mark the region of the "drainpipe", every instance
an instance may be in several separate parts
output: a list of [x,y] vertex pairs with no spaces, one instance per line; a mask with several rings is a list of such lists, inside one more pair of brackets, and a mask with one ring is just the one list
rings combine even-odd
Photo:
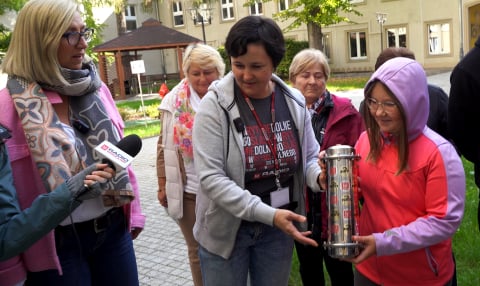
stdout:
[[464,50],[463,48],[464,44],[464,40],[463,23],[463,13],[462,0],[459,0],[459,7],[460,25],[460,52],[459,50],[460,61],[464,56]]

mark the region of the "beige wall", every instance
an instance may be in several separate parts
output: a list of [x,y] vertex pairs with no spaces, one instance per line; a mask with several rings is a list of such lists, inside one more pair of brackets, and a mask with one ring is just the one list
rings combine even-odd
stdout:
[[[372,71],[377,56],[381,50],[380,41],[380,26],[375,17],[376,12],[387,13],[387,20],[384,25],[384,30],[389,28],[406,27],[407,31],[407,47],[415,52],[417,60],[427,68],[441,68],[450,69],[460,60],[461,46],[460,1],[462,4],[464,23],[464,36],[468,27],[466,20],[468,16],[467,7],[478,4],[480,0],[366,0],[356,4],[356,9],[361,12],[363,16],[347,15],[355,24],[342,23],[328,27],[323,27],[323,32],[329,35],[331,47],[330,59],[332,70],[337,72]],[[427,24],[450,23],[449,40],[449,53],[438,55],[429,55],[428,48],[428,37]],[[171,1],[164,1],[159,4],[161,22],[182,32],[202,39],[202,32],[201,25],[194,26],[188,10],[191,2],[183,1],[184,17],[184,27],[173,27]],[[206,24],[205,28],[207,43],[215,47],[223,45],[226,36],[234,21],[221,22],[220,17],[220,5],[217,1],[214,5],[212,24]],[[367,58],[359,60],[350,60],[349,53],[348,31],[365,31],[367,39]],[[294,31],[284,33],[286,37],[301,40],[308,40],[305,25]],[[249,14],[249,10],[242,6],[243,1],[235,1],[234,13],[236,20]],[[276,0],[264,4],[264,16],[270,17],[278,11]],[[465,35],[463,49],[467,53],[469,44]],[[282,29],[288,25],[283,22],[278,22]]]

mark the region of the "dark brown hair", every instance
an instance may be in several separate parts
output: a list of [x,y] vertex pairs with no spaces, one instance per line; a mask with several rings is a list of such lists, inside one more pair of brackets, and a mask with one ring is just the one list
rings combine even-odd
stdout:
[[413,52],[410,50],[406,48],[402,47],[390,47],[385,49],[381,52],[377,58],[375,65],[375,70],[376,70],[384,63],[390,59],[398,57],[404,57],[409,58],[415,60],[415,56]]

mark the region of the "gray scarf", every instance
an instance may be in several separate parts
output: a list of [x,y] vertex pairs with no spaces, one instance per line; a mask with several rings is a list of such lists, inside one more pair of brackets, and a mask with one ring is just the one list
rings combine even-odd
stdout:
[[[9,77],[7,85],[22,123],[30,150],[40,172],[47,191],[51,191],[69,177],[80,171],[84,166],[99,162],[100,158],[93,149],[105,140],[115,144],[120,140],[120,136],[111,121],[102,103],[98,90],[102,85],[92,61],[84,64],[81,70],[70,70],[62,68],[61,73],[69,84],[65,85],[60,84],[55,86],[39,83],[29,83],[18,77],[13,76]],[[70,143],[66,132],[42,89],[55,91],[60,94],[69,96],[69,116],[70,122],[79,121],[85,125],[83,132],[75,127],[75,147]],[[120,206],[130,202],[134,198],[127,170],[117,170],[115,178],[109,181],[107,190],[103,196],[105,206]]]

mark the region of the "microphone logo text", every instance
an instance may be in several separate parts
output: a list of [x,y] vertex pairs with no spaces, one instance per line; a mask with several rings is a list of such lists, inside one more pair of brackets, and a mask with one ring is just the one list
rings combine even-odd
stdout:
[[128,162],[130,160],[124,156],[116,151],[116,150],[105,144],[104,143],[101,147],[101,149],[105,151],[114,158],[124,163]]

